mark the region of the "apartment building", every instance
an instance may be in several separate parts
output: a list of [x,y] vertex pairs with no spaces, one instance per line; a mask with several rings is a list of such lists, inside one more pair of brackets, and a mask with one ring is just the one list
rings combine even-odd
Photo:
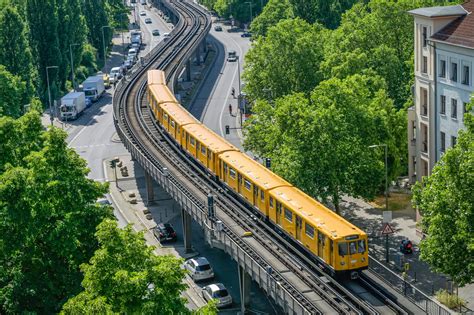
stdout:
[[408,12],[414,16],[415,81],[414,90],[415,106],[408,110],[408,132],[409,174],[411,182],[420,181],[423,176],[430,175],[432,168],[446,150],[455,144],[459,130],[464,128],[463,118],[467,105],[474,90],[474,0],[459,5],[440,7],[420,8]]

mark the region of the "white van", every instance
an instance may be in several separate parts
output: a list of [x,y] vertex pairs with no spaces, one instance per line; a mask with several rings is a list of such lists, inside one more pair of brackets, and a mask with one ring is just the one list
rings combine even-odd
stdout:
[[146,5],[146,0],[141,0],[140,3],[142,5]]

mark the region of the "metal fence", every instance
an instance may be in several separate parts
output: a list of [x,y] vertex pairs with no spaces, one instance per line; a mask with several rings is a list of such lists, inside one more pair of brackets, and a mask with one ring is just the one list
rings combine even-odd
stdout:
[[427,314],[440,315],[446,315],[453,314],[453,312],[444,306],[440,304],[425,294],[405,279],[401,277],[373,258],[369,258],[369,268],[374,271],[374,274],[393,288],[404,295]]

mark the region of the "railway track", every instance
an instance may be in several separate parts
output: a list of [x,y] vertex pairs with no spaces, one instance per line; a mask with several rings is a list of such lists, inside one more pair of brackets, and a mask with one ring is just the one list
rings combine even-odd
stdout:
[[[176,151],[155,121],[146,101],[146,71],[150,69],[160,69],[165,71],[168,81],[174,82],[179,68],[206,35],[211,26],[209,16],[199,6],[182,1],[175,1],[172,8],[170,3],[164,2],[179,18],[169,40],[156,47],[146,58],[146,66],[136,69],[128,82],[118,87],[114,99],[114,119],[117,131],[122,140],[130,146],[137,147],[145,158],[160,169],[166,168],[172,170],[167,178],[202,209],[206,209],[205,195],[217,192],[216,205],[243,228],[252,232],[254,238],[265,248],[284,261],[285,266],[296,275],[339,314],[377,314],[381,313],[326,275],[309,259],[303,255],[298,259],[290,258],[298,251],[273,230],[267,229],[262,233],[263,226],[253,219],[250,211],[216,184],[194,165],[182,152]],[[323,314],[321,310],[300,292],[277,271],[269,271],[272,278],[279,283],[311,314]],[[246,241],[229,228],[224,226],[224,232],[243,248],[256,261],[266,269],[269,265]],[[284,242],[285,247],[276,246],[271,237],[276,238],[278,243]]]

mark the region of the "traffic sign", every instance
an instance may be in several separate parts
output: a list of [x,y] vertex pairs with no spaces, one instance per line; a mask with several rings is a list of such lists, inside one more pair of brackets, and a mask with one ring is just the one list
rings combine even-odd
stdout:
[[394,230],[392,228],[389,223],[385,223],[382,230],[382,234],[384,235],[393,234],[394,232]]

